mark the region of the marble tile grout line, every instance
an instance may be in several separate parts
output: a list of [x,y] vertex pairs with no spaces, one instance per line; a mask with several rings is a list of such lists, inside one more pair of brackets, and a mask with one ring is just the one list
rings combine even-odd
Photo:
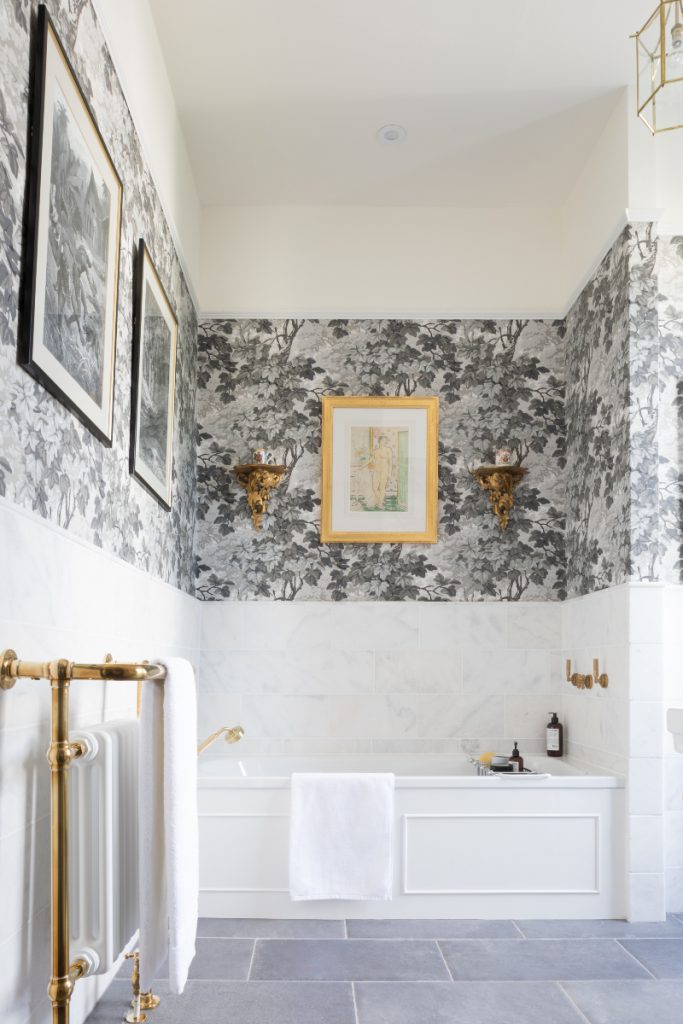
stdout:
[[[644,962],[640,960],[637,956],[624,946],[622,940],[616,939],[617,944],[638,964],[649,974],[652,979],[657,981],[661,980],[651,971]],[[654,941],[667,941],[665,940],[658,939]]]
[[247,982],[251,980],[251,975],[255,957],[257,942],[258,944],[259,939],[255,937],[254,941],[250,961],[246,979]]
[[594,1024],[584,1013],[575,1001],[569,992],[565,988],[565,983],[558,981],[554,983],[556,984],[569,1003],[574,1009],[582,1021],[586,1024]]
[[454,982],[453,976],[449,966],[446,960],[442,949],[439,940],[434,940],[436,941],[436,945],[449,977],[450,981]]
[[520,926],[515,919],[511,919],[511,923],[516,930],[518,931],[521,938],[526,939],[527,937]]
[[360,1024],[357,1002],[356,993],[356,983],[351,981],[351,991],[353,1008],[354,1012],[355,1024]]

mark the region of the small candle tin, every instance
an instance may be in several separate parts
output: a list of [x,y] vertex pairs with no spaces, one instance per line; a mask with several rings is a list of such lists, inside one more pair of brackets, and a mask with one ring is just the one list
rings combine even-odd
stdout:
[[513,458],[513,451],[508,447],[502,447],[495,450],[495,465],[507,466],[512,464]]

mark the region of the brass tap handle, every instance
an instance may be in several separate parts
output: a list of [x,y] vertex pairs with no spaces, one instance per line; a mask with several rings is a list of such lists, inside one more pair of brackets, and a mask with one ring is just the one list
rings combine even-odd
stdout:
[[571,666],[571,659],[568,658],[565,665],[566,669],[566,680],[568,683],[572,681]]
[[593,673],[596,683],[603,689],[608,687],[609,683],[609,678],[607,674],[599,672],[599,658],[593,658]]

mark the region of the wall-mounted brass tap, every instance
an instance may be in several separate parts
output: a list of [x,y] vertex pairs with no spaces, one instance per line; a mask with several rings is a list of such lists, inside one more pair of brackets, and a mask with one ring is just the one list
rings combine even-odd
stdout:
[[232,744],[238,742],[244,735],[244,728],[240,725],[233,727],[229,727],[225,726],[218,729],[199,744],[197,750],[198,755],[203,752],[219,739],[221,735],[225,735],[225,739],[227,743]]
[[598,658],[593,660],[593,674],[583,674],[571,671],[571,659],[566,659],[566,681],[570,683],[575,687],[579,689],[591,689],[596,682],[601,688],[607,688],[609,681],[607,674],[599,674]]

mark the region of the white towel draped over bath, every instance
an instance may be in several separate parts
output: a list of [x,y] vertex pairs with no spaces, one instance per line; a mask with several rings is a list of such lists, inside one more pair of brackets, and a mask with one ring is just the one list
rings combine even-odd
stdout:
[[166,681],[145,681],[142,686],[140,717],[139,791],[140,965],[142,992],[150,989],[164,962],[168,957],[170,990],[175,994],[183,991],[194,955],[198,913],[198,820],[197,805],[196,690],[192,665],[183,659],[161,659],[167,670]]
[[393,866],[394,775],[378,773],[334,773],[314,774],[294,773],[291,780],[290,862],[290,897],[295,900],[347,899],[352,900],[390,900],[392,896]]

